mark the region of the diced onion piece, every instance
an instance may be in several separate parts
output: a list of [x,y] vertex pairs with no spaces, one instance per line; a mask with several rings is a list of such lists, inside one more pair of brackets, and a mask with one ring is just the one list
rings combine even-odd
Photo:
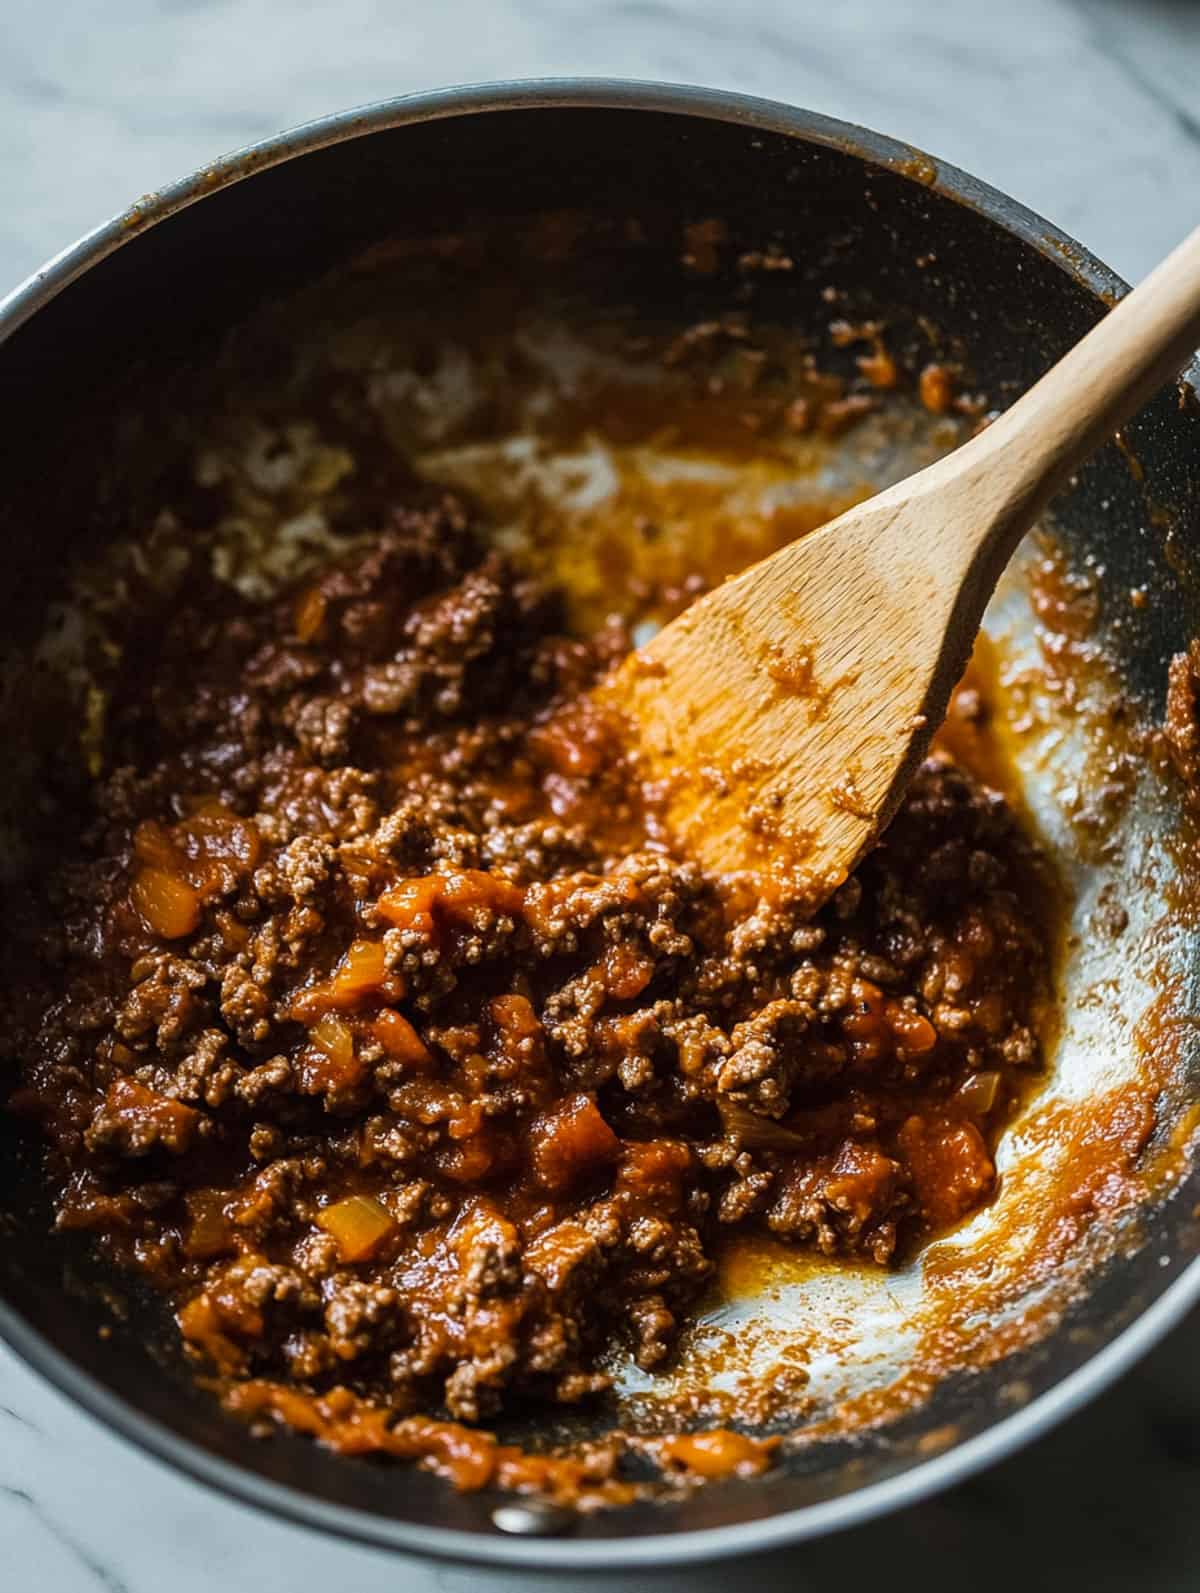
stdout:
[[726,1132],[743,1149],[771,1149],[783,1151],[808,1149],[810,1143],[804,1136],[772,1120],[731,1102],[718,1101],[718,1109]]
[[337,1241],[341,1261],[354,1262],[368,1259],[395,1228],[395,1221],[380,1202],[372,1196],[354,1195],[327,1206],[317,1216],[317,1225]]
[[994,1107],[1002,1080],[1001,1073],[992,1069],[971,1074],[963,1082],[955,1093],[954,1099],[957,1104],[974,1115],[984,1116]]
[[387,968],[383,943],[361,939],[353,941],[330,978],[299,993],[292,1002],[292,1015],[303,1022],[321,1013],[353,1011],[369,998],[381,994],[392,1000],[399,999],[404,993],[405,985],[402,975]]
[[164,939],[178,939],[193,933],[199,922],[201,905],[199,895],[187,881],[158,867],[148,866],[142,868],[134,880],[131,893],[134,906],[149,929]]
[[355,940],[344,955],[330,982],[330,995],[337,1004],[356,1005],[363,997],[377,990],[389,980],[389,970],[386,963],[384,945],[379,941]]
[[311,1031],[311,1040],[328,1058],[338,1071],[352,1068],[354,1060],[354,1042],[352,1032],[346,1023],[332,1013],[325,1013]]

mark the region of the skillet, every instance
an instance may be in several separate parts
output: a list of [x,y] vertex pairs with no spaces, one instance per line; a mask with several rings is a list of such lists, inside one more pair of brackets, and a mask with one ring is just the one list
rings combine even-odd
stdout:
[[[150,519],[178,488],[193,418],[216,413],[240,383],[288,379],[275,319],[280,303],[321,304],[308,333],[315,341],[373,292],[392,298],[421,267],[421,242],[482,229],[491,240],[521,238],[565,213],[589,247],[542,250],[537,289],[608,314],[687,325],[728,308],[742,289],[738,255],[774,247],[793,264],[755,279],[754,312],[831,361],[829,288],[849,314],[882,319],[906,367],[932,355],[955,360],[997,405],[1029,383],[1095,320],[1124,285],[1069,238],[1004,196],[900,143],[805,112],[712,91],[633,84],[551,82],[444,91],[335,116],[226,159],[132,209],[61,255],[0,305],[0,425],[7,471],[0,520],[10,598],[0,677],[10,772],[0,811],[7,872],[37,865],[40,756],[64,728],[40,693],[46,640],[69,561]],[[1095,1394],[1178,1320],[1199,1295],[1196,1175],[1185,1152],[1200,1047],[1187,1018],[1200,959],[1161,845],[1175,818],[1155,789],[1132,805],[1122,843],[1080,872],[1056,1075],[1077,1098],[1100,1089],[1109,1067],[1141,1075],[1159,1103],[1159,1148],[1179,1152],[1170,1171],[1135,1209],[1101,1217],[1054,1277],[1037,1273],[1037,1332],[1012,1335],[1012,1352],[950,1367],[915,1407],[793,1449],[766,1480],[707,1488],[668,1505],[643,1504],[571,1523],[505,1513],[497,1496],[450,1494],[434,1477],[336,1458],[295,1437],[257,1444],[195,1386],[160,1306],[102,1270],[78,1236],[54,1236],[29,1144],[0,1116],[0,1330],[14,1349],[107,1424],[205,1482],[304,1523],[409,1552],[541,1568],[665,1565],[761,1550],[851,1524],[921,1497],[1014,1449]],[[1160,713],[1168,661],[1195,634],[1200,423],[1186,386],[1162,393],[1056,505],[1054,533],[1068,563],[1112,594],[1143,593],[1141,605],[1104,601],[1096,637],[1110,679],[1140,714]],[[1064,792],[1087,762],[1059,733],[1029,752],[1030,805],[1072,862]],[[724,261],[711,271],[680,270],[691,227],[720,218]],[[879,480],[910,465],[921,442],[902,430],[859,465]],[[1128,938],[1111,945],[1095,926],[1105,889],[1127,904]],[[1027,645],[1011,592],[994,617],[1016,655]],[[482,294],[511,263],[499,242],[475,263]],[[1110,995],[1105,1024],[1070,1020],[1101,987]],[[864,1362],[901,1323],[883,1324],[856,1340]],[[345,273],[362,260],[390,261],[386,271]]]

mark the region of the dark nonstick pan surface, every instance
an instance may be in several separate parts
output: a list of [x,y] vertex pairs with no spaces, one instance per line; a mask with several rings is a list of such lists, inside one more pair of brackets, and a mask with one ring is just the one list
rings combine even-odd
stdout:
[[[728,255],[777,243],[794,266],[762,276],[754,310],[825,350],[830,309],[820,290],[834,283],[849,313],[886,318],[896,352],[916,362],[933,347],[966,365],[980,389],[999,405],[1025,387],[1097,318],[1123,285],[1068,238],[1010,200],[908,147],[808,113],[715,92],[622,84],[544,84],[450,91],[338,116],[219,163],[84,240],[0,306],[0,426],[6,468],[0,520],[9,598],[0,679],[10,778],[0,798],[0,831],[12,870],[37,861],[39,748],[63,730],[42,713],[31,659],[70,556],[153,514],[180,476],[187,415],[210,411],[237,374],[234,331],[384,242],[402,260],[405,243],[476,226],[515,237],[548,213],[572,213],[603,243],[552,268],[574,296],[687,325],[728,301],[737,283],[718,272],[680,275],[679,242],[689,225],[719,214],[730,240]],[[53,1235],[31,1148],[0,1114],[0,1331],[30,1362],[105,1422],[204,1481],[302,1522],[407,1551],[544,1567],[661,1564],[757,1550],[849,1524],[919,1497],[1004,1454],[1094,1395],[1200,1296],[1196,1173],[1190,1168],[1140,1214],[1137,1231],[1095,1263],[1070,1303],[1036,1342],[984,1369],[946,1377],[923,1406],[881,1429],[793,1451],[769,1478],[583,1519],[560,1538],[511,1538],[496,1528],[496,1496],[455,1496],[428,1474],[337,1458],[296,1437],[257,1443],[194,1384],[159,1304],[100,1271],[83,1236]],[[1146,590],[1145,606],[1104,627],[1104,645],[1133,701],[1161,704],[1167,660],[1189,642],[1200,616],[1193,561],[1200,541],[1200,418],[1173,388],[1088,467],[1057,508],[1056,527],[1071,564],[1103,568],[1106,588]],[[1175,980],[1194,983],[1200,959],[1193,936],[1171,946]],[[1200,1044],[1188,1030],[1179,1042],[1179,1076],[1200,1065]],[[926,1441],[952,1429],[951,1448]]]

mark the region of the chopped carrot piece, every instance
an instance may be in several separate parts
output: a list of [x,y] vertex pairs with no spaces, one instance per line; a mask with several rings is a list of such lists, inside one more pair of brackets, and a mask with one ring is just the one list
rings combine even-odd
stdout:
[[148,866],[142,868],[134,880],[131,893],[134,906],[149,929],[164,939],[177,939],[191,934],[200,922],[200,896],[187,881],[158,867]]
[[336,1240],[342,1262],[355,1262],[368,1259],[395,1229],[395,1221],[379,1201],[372,1196],[354,1195],[327,1206],[317,1216],[317,1225]]

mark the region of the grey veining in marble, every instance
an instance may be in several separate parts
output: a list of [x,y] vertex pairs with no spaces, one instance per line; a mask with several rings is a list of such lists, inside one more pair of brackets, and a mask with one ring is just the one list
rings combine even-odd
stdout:
[[[1195,222],[1200,189],[1200,5],[1189,0],[680,0],[116,0],[0,0],[0,294],[77,235],[139,195],[227,150],[331,109],[439,84],[515,76],[606,74],[716,84],[802,104],[900,136],[995,183],[1063,225],[1127,277],[1136,278]],[[901,1590],[922,1580],[932,1593],[1073,1587],[1179,1593],[1200,1586],[1200,1378],[1192,1349],[1200,1321],[1191,1321],[1104,1400],[1032,1449],[936,1501],[843,1536],[737,1570],[764,1590],[858,1588],[877,1576]],[[74,1593],[302,1593],[321,1584],[354,1593],[459,1593],[532,1587],[531,1579],[425,1567],[318,1537],[219,1499],[125,1447],[0,1350],[0,1589]],[[697,1592],[732,1584],[732,1573],[678,1574],[660,1585]]]

